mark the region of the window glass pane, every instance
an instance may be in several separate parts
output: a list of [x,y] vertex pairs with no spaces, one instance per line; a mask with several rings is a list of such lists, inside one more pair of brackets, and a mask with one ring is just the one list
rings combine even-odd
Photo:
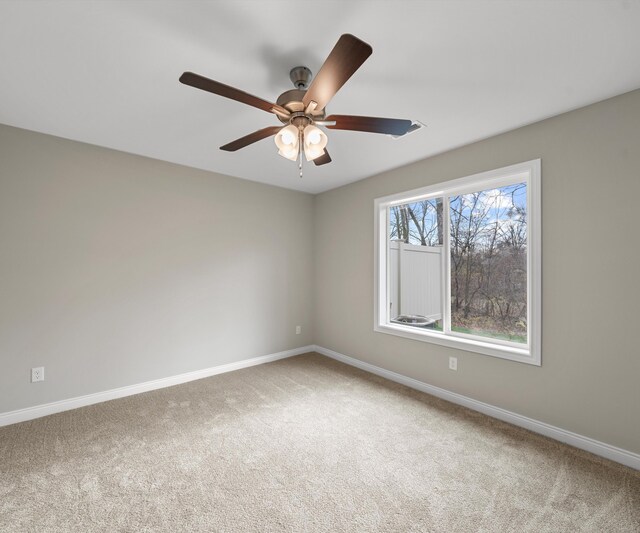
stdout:
[[388,240],[389,280],[388,291],[389,319],[392,323],[412,326],[416,328],[442,330],[442,270],[443,218],[443,198],[438,198],[409,203],[390,207],[388,211]]
[[527,192],[525,183],[450,197],[451,299],[451,331],[523,343],[527,342]]

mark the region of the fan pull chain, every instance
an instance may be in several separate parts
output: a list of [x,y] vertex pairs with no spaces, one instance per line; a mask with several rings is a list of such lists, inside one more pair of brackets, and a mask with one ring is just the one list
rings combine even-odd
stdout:
[[299,151],[299,177],[302,178],[303,176],[303,165],[302,148],[303,138],[302,131],[300,131],[299,134],[299,141],[298,145]]

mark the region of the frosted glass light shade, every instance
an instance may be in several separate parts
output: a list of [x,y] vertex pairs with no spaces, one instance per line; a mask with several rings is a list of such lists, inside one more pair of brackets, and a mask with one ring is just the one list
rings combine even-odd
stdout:
[[278,154],[290,160],[296,160],[299,150],[299,135],[298,128],[293,125],[289,125],[284,127],[275,135],[274,140],[275,143],[278,148]]
[[328,139],[325,133],[317,127],[313,125],[307,125],[304,130],[304,150],[307,161],[311,161],[324,154],[325,150],[324,149],[328,143]]

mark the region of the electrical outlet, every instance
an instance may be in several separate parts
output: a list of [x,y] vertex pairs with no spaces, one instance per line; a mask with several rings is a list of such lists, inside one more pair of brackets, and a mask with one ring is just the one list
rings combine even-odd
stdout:
[[31,382],[33,383],[37,382],[44,381],[44,367],[36,367],[31,369]]
[[457,357],[449,357],[449,369],[455,371],[457,371]]
[[296,327],[296,334],[301,334],[301,326],[299,325],[297,326]]

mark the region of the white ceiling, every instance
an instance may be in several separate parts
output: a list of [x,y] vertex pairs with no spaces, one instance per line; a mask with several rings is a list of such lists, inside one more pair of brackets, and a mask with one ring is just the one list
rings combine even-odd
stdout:
[[[483,0],[461,1],[273,1],[58,1],[0,1],[0,122],[158,159],[309,192],[324,191],[483,138],[640,87],[640,1]],[[330,113],[406,118],[423,121],[428,127],[400,140],[374,134],[329,130],[329,149],[334,163],[320,167],[306,164],[304,178],[298,178],[296,164],[278,156],[272,140],[264,140],[233,154],[221,151],[217,147],[257,129],[278,123],[273,115],[178,83],[179,75],[187,69],[272,101],[292,86],[287,75],[292,67],[301,64],[316,72],[340,35],[348,31],[372,45],[374,53],[328,105]]]

